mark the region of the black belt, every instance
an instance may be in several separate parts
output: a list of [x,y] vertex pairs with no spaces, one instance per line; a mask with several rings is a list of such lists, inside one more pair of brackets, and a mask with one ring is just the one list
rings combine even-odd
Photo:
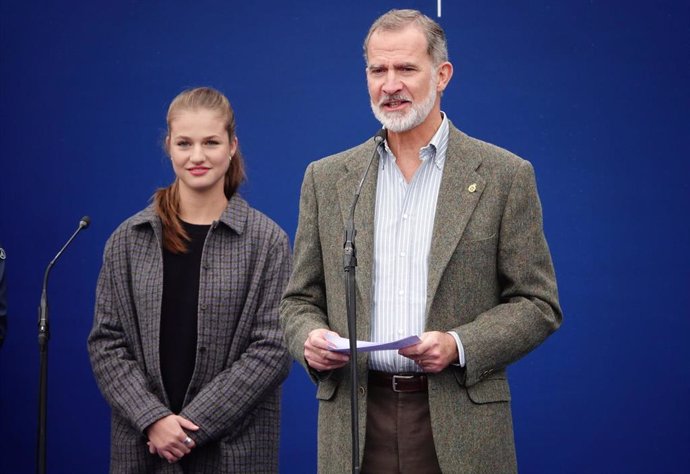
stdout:
[[368,380],[370,384],[381,387],[390,388],[392,391],[401,393],[414,392],[426,392],[428,389],[428,380],[427,375],[414,373],[396,374],[374,371],[368,371]]

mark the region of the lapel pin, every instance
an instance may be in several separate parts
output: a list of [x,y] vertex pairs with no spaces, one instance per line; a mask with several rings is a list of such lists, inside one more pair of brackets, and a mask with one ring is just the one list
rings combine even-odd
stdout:
[[477,187],[476,183],[472,183],[468,188],[468,190],[470,193],[474,193],[476,191]]

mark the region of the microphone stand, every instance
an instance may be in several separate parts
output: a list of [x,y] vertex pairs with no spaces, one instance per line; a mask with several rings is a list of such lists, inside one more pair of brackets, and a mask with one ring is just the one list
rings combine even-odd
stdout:
[[346,307],[350,349],[351,415],[352,459],[352,473],[360,474],[359,453],[358,395],[357,390],[359,385],[357,366],[356,304],[355,294],[356,282],[356,269],[357,263],[355,241],[356,231],[354,223],[354,212],[363,184],[380,145],[385,138],[387,132],[383,129],[374,136],[376,146],[363,176],[356,191],[350,211],[350,217],[346,223],[343,261],[345,274],[346,296]]
[[47,267],[44,274],[39,310],[38,331],[38,338],[40,357],[39,394],[38,425],[37,454],[36,452],[36,472],[39,474],[45,474],[46,470],[46,431],[47,399],[48,357],[48,342],[50,337],[48,313],[47,285],[49,273],[55,263],[64,251],[82,229],[88,227],[90,220],[87,215],[80,220],[78,228],[60,250]]

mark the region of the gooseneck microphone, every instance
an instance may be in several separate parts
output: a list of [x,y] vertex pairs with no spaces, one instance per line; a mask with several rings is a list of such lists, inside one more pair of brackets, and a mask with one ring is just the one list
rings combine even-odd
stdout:
[[90,219],[87,215],[80,219],[78,227],[52,260],[51,260],[46,269],[44,274],[40,302],[38,310],[38,339],[40,355],[39,402],[37,446],[36,459],[36,472],[39,474],[45,474],[46,470],[46,425],[47,403],[47,364],[48,342],[50,337],[48,311],[47,284],[50,271],[64,251],[70,244],[81,230],[86,229],[90,223]]
[[44,274],[42,287],[41,298],[39,308],[39,344],[42,344],[42,338],[49,339],[48,322],[47,284],[50,271],[56,262],[80,231],[87,228],[90,224],[90,220],[89,216],[85,216],[80,219],[78,227],[72,235],[50,262],[47,267]]
[[349,219],[347,223],[347,228],[354,228],[354,215],[356,206],[365,180],[368,174],[369,170],[380,147],[387,137],[387,129],[382,128],[374,135],[373,139],[376,145],[368,164],[356,190],[350,210]]
[[346,294],[346,308],[349,338],[350,358],[351,433],[352,441],[352,473],[360,474],[359,456],[358,419],[358,386],[356,334],[356,302],[355,297],[356,269],[357,263],[355,241],[356,231],[354,223],[355,208],[365,180],[382,143],[386,138],[386,129],[381,129],[373,138],[376,145],[363,175],[357,187],[350,210],[349,217],[345,227],[344,255],[343,260],[345,276]]

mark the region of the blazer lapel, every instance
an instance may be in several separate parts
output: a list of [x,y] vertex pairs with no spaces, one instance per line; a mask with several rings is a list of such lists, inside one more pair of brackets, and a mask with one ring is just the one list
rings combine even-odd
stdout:
[[[357,288],[360,295],[361,306],[357,306],[357,327],[358,339],[368,340],[370,336],[370,321],[374,234],[374,223],[376,191],[379,157],[377,153],[367,174],[356,206],[354,219],[356,232],[355,239],[355,247],[357,259],[356,278]],[[370,146],[361,147],[351,156],[349,161],[346,165],[347,173],[337,183],[343,230],[343,242],[344,240],[344,231],[350,212],[355,193],[365,171],[374,150],[373,141]]]
[[450,135],[442,181],[440,186],[434,225],[429,261],[429,267],[427,289],[427,314],[430,314],[430,307],[444,271],[463,234],[469,220],[478,202],[487,182],[475,171],[481,163],[481,157],[476,149],[467,146],[467,137],[451,125]]
[[137,302],[137,306],[141,308],[137,318],[140,332],[141,348],[146,366],[146,371],[156,386],[156,392],[168,403],[162,377],[160,358],[160,331],[163,285],[162,227],[159,218],[155,215],[154,211],[150,211],[134,223],[140,236],[134,243],[135,247],[129,250],[139,259],[146,263],[142,266],[148,270],[143,273],[138,273],[135,278],[142,280],[135,285],[146,289]]

